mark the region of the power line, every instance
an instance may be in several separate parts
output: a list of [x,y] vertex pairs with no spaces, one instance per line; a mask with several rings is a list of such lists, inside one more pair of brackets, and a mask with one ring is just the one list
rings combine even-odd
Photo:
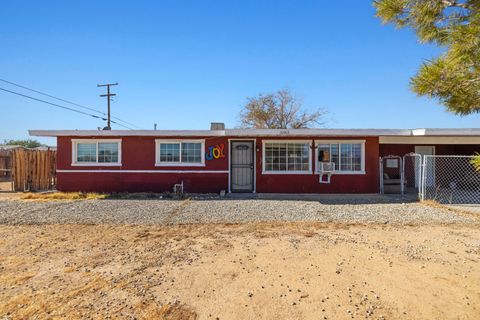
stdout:
[[83,108],[88,110],[93,111],[100,114],[106,114],[98,110],[88,107],[60,98],[56,97],[52,95],[35,90],[18,84],[5,80],[0,78],[0,81],[19,87],[45,96],[61,101]]
[[[13,94],[27,98],[33,100],[51,105],[60,108],[74,112],[88,116],[106,121],[107,121],[107,119],[102,117],[85,112],[68,107],[57,104],[40,99],[23,94],[16,92],[3,88],[0,87],[0,90]],[[114,123],[120,126],[130,129],[133,129],[117,122],[111,121]]]
[[[31,91],[54,99],[74,105],[81,108],[95,112],[102,115],[107,116],[107,113],[101,111],[87,106],[81,105],[77,103],[64,99],[45,93],[25,86],[0,78],[0,81],[19,87],[23,89]],[[118,117],[113,116],[111,117],[126,124],[130,125],[139,129],[141,129],[141,128],[132,123],[125,121]],[[113,122],[112,120],[112,123],[114,123],[118,124],[118,122]]]

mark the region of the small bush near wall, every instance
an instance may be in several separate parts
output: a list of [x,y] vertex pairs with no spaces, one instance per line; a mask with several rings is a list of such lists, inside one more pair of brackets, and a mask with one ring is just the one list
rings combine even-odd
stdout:
[[477,170],[480,171],[480,153],[476,153],[475,157],[471,160],[472,165],[474,165]]

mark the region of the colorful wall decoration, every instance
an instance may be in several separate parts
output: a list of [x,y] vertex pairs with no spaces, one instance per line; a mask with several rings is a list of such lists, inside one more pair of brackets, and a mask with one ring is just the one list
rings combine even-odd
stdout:
[[206,160],[210,160],[222,158],[225,158],[224,149],[224,144],[216,144],[218,145],[208,147],[208,151],[206,153],[205,158]]

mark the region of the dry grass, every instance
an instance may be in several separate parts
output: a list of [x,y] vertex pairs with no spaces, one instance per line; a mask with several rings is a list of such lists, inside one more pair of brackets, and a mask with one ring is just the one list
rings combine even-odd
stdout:
[[72,192],[68,193],[60,192],[54,192],[52,193],[27,193],[22,195],[20,199],[29,200],[43,200],[47,201],[52,200],[85,200],[100,199],[104,199],[108,196],[105,194],[94,193]]
[[176,304],[167,304],[162,307],[159,312],[155,310],[155,312],[148,312],[144,315],[146,319],[147,318],[154,318],[168,320],[196,320],[198,317],[196,313],[190,308],[184,304],[174,303]]
[[424,200],[420,203],[426,206],[433,207],[433,208],[445,210],[453,213],[465,216],[472,217],[477,218],[475,219],[480,219],[478,215],[471,212],[467,210],[457,209],[459,208],[453,208],[446,205],[440,203],[434,200]]
[[82,200],[105,199],[113,199],[134,200],[160,199],[158,198],[166,199],[173,198],[172,194],[166,193],[161,194],[157,193],[114,193],[110,194],[98,193],[74,192],[48,192],[44,193],[27,193],[21,194],[20,199],[27,200],[49,201],[62,200]]
[[[372,318],[403,319],[442,319],[447,318],[478,319],[479,268],[478,227],[454,226],[420,226],[410,227],[341,225],[301,222],[297,223],[273,223],[216,225],[147,226],[69,225],[13,226],[0,225],[0,266],[0,318],[25,319],[85,318],[190,319],[319,319],[325,316],[329,319],[345,319],[349,309],[358,317],[364,318],[365,312],[374,308],[376,313]],[[328,294],[328,300],[320,302]]]

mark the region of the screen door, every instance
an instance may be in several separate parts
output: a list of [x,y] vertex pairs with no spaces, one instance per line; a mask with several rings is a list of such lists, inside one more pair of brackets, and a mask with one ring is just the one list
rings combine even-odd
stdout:
[[254,146],[253,141],[232,141],[230,151],[231,149],[231,192],[253,192],[254,168]]

